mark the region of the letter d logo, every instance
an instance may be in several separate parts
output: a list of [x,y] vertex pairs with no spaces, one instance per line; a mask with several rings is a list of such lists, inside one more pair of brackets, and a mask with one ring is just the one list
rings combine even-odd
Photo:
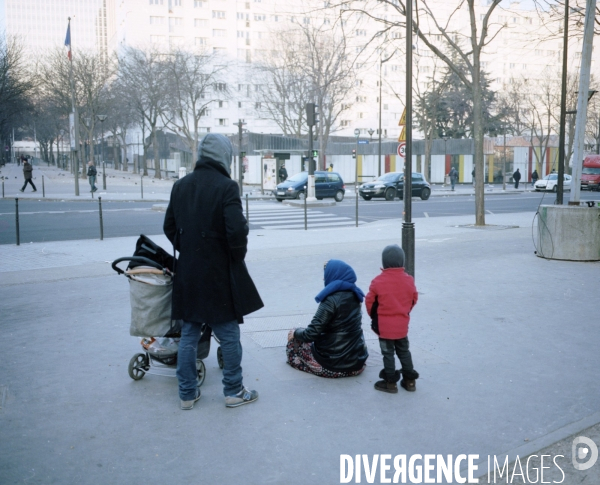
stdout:
[[[575,438],[572,445],[572,462],[575,469],[581,471],[591,468],[596,462],[598,458],[598,449],[595,443],[590,439],[584,436],[580,436]],[[591,452],[588,460],[582,463],[578,461],[587,457],[590,450]],[[586,445],[588,446],[577,449],[577,445],[581,445]]]

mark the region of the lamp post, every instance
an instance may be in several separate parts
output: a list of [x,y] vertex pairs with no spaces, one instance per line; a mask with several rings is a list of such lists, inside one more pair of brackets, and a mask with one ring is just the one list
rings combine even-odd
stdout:
[[359,196],[358,185],[358,142],[360,133],[360,129],[356,128],[354,131],[354,134],[356,137],[355,164],[355,195],[356,199],[355,201],[356,223],[356,227],[358,227],[358,200]]
[[[503,127],[503,168],[502,172],[503,184],[503,191],[506,191],[506,124],[504,124]],[[514,161],[513,163],[513,169],[514,167]]]
[[406,5],[406,95],[405,101],[406,111],[406,141],[403,196],[404,202],[404,222],[402,228],[402,246],[406,255],[405,264],[406,272],[414,277],[415,275],[415,234],[414,223],[412,223],[412,131],[412,49],[413,9],[412,0],[407,0]]
[[103,172],[103,190],[106,190],[106,174],[104,158],[104,138],[103,123],[106,119],[108,115],[97,115],[98,120],[101,122],[102,137],[101,140],[101,156]]
[[381,145],[382,141],[382,66],[385,62],[389,61],[394,54],[395,51],[386,58],[382,60],[380,56],[379,75],[379,111],[378,142],[378,176],[381,176],[381,153],[382,149]]

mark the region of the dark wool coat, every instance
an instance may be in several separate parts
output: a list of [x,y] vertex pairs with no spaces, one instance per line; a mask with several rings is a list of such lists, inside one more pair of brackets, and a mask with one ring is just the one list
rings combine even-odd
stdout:
[[32,172],[33,168],[31,164],[27,162],[26,161],[23,165],[23,169],[24,177],[25,180],[31,180],[32,178]]
[[248,224],[243,214],[238,185],[230,176],[222,164],[211,160],[204,159],[197,163],[194,171],[174,184],[164,223],[164,232],[180,253],[175,270],[172,313],[173,318],[191,322],[220,323],[236,320],[241,324],[244,316],[263,307],[263,303],[243,261],[247,250]]

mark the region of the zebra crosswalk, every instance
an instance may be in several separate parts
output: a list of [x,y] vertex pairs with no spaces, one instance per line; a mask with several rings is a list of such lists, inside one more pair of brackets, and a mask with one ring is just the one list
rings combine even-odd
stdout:
[[[271,204],[259,207],[249,207],[249,220],[250,226],[265,229],[304,229],[304,209]],[[308,228],[323,228],[341,226],[350,226],[355,225],[355,220],[351,218],[328,213],[313,209],[307,209],[307,224]],[[359,220],[359,224],[364,224],[364,222]]]

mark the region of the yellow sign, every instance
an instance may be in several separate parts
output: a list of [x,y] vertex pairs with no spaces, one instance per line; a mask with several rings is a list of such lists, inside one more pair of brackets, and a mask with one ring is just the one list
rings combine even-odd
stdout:
[[404,108],[404,109],[399,122],[398,125],[399,126],[407,125],[406,124],[406,108]]
[[400,134],[398,138],[398,142],[406,141],[406,130],[405,126],[403,126]]

